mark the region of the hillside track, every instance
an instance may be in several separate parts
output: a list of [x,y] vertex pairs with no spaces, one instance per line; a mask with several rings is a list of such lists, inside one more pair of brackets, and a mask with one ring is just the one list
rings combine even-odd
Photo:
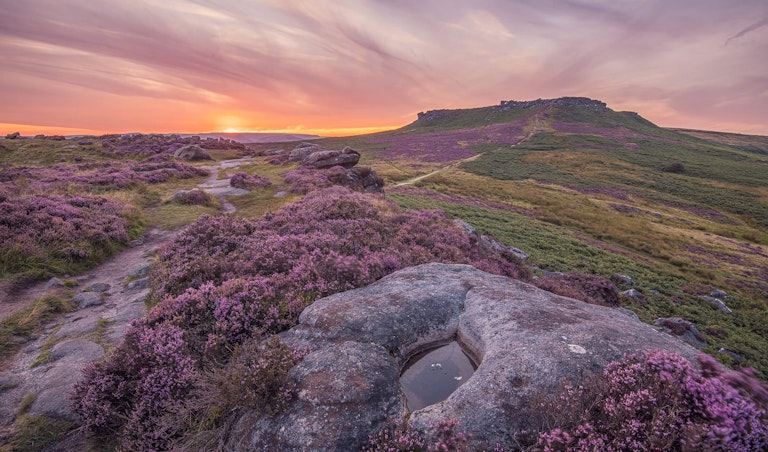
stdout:
[[[397,183],[392,186],[397,187],[411,185],[415,184],[415,183],[443,172],[452,168],[456,168],[464,163],[472,161],[477,159],[484,155],[489,151],[479,153],[470,157],[453,162],[450,164],[428,173],[403,181]],[[537,112],[532,118],[531,127],[528,133],[516,143],[510,145],[511,149],[527,141],[537,134],[544,130],[541,124],[540,116],[542,112]]]

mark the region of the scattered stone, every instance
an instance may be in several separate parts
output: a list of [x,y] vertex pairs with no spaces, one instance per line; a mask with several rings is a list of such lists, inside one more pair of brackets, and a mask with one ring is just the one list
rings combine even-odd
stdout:
[[95,332],[98,327],[98,318],[94,316],[83,317],[77,318],[68,323],[63,324],[59,330],[55,333],[54,337],[60,338],[83,335],[89,334]]
[[152,264],[148,264],[141,266],[131,271],[128,276],[134,278],[141,278],[146,276],[149,272],[152,267]]
[[302,312],[297,326],[280,335],[285,342],[296,347],[311,346],[311,352],[290,372],[298,387],[297,398],[280,413],[271,418],[255,410],[244,410],[234,422],[227,450],[255,450],[268,443],[277,450],[360,450],[387,419],[402,420],[406,415],[405,398],[400,390],[399,371],[410,357],[437,344],[456,339],[479,365],[475,373],[446,400],[411,413],[408,422],[431,439],[434,432],[430,426],[451,418],[458,419],[457,429],[473,434],[468,450],[479,450],[482,444],[497,444],[512,450],[514,432],[533,427],[527,410],[537,389],[552,390],[564,378],[578,385],[580,379],[629,353],[658,348],[680,353],[694,362],[698,352],[688,345],[620,311],[558,296],[522,282],[482,272],[470,266],[432,263],[404,269],[363,288],[348,291],[317,300]]
[[174,153],[174,157],[179,158],[183,160],[189,161],[212,160],[210,154],[198,145],[193,144],[191,145],[184,146],[178,149]]
[[277,191],[279,192],[275,193],[274,198],[281,198],[286,196],[287,194],[287,192],[285,191]]
[[126,285],[126,290],[130,291],[146,289],[148,286],[148,278],[142,278],[132,281]]
[[87,289],[86,287],[86,291],[96,292],[103,293],[108,291],[111,287],[111,285],[106,283],[92,283]]
[[141,246],[144,244],[144,240],[140,238],[139,239],[135,239],[130,242],[130,246],[132,247],[136,247]]
[[705,301],[712,304],[716,305],[720,311],[724,313],[729,315],[733,315],[733,311],[720,299],[709,296],[701,296],[700,298]]
[[85,364],[89,362],[100,360],[104,355],[104,350],[102,346],[85,339],[75,339],[61,342],[51,348],[50,359],[51,362],[67,357],[67,363],[78,363]]
[[63,281],[59,278],[53,277],[47,282],[46,283],[44,287],[46,290],[55,287],[63,287],[64,285]]
[[630,276],[618,273],[614,273],[610,278],[614,283],[618,284],[622,284],[627,286],[631,286],[633,284],[633,280]]
[[678,337],[692,345],[698,349],[703,349],[708,345],[706,340],[693,323],[684,319],[676,317],[670,317],[668,318],[659,318],[654,321],[654,325],[658,326],[665,332],[674,336]]
[[153,248],[149,248],[142,253],[142,257],[146,258],[154,256],[159,252],[159,248],[155,247],[151,247]]
[[745,358],[737,353],[732,351],[725,348],[720,348],[717,353],[723,354],[730,357],[732,359],[737,362],[742,362],[746,359]]
[[725,291],[718,289],[714,289],[710,292],[709,296],[723,300],[726,300],[730,298],[729,293],[728,295]]
[[103,303],[102,294],[97,292],[83,292],[74,296],[71,300],[74,303],[78,305],[78,309],[83,309],[88,307],[95,306],[99,305]]
[[631,298],[633,300],[640,302],[645,302],[646,299],[644,295],[638,290],[634,288],[629,289],[624,291],[621,291],[620,294],[621,295]]

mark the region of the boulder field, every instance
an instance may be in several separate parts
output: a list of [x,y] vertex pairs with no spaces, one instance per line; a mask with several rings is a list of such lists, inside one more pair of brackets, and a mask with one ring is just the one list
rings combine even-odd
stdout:
[[601,371],[608,363],[621,359],[624,354],[658,348],[681,354],[693,362],[698,354],[693,347],[640,321],[630,310],[597,306],[559,296],[519,281],[482,272],[470,266],[431,263],[398,271],[371,285],[320,299],[302,312],[299,325],[282,334],[282,339],[293,347],[307,347],[312,351],[290,372],[297,385],[296,397],[285,410],[269,418],[256,410],[243,412],[232,425],[226,450],[258,450],[266,443],[278,450],[359,450],[368,444],[369,437],[390,421],[404,420],[408,410],[398,378],[409,357],[435,346],[456,340],[478,365],[476,372],[445,400],[411,413],[408,422],[428,439],[433,438],[433,426],[449,418],[458,420],[457,430],[472,433],[472,448],[494,448],[497,443],[507,449],[514,445],[513,433],[529,427],[526,413],[532,397],[539,389],[550,390],[564,379],[576,383],[588,374]]

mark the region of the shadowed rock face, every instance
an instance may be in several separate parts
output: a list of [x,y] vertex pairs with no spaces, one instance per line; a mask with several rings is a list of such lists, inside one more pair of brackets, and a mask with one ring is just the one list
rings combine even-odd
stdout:
[[620,359],[625,353],[657,348],[677,352],[693,360],[697,352],[688,345],[645,324],[627,311],[588,304],[556,295],[512,279],[491,275],[465,265],[426,264],[396,272],[369,286],[320,299],[303,311],[299,325],[282,335],[291,346],[311,347],[312,352],[291,372],[298,385],[297,399],[282,413],[270,419],[255,412],[244,413],[233,426],[229,447],[238,450],[260,449],[260,445],[271,444],[278,450],[360,450],[389,417],[399,420],[406,414],[405,400],[397,377],[410,356],[434,345],[456,339],[479,365],[475,373],[445,401],[412,412],[409,422],[429,438],[432,434],[430,425],[452,418],[458,419],[458,430],[472,432],[475,447],[498,444],[511,447],[513,433],[527,427],[525,411],[534,392],[539,388],[552,388],[564,378],[577,383],[584,375],[601,370],[610,362]]

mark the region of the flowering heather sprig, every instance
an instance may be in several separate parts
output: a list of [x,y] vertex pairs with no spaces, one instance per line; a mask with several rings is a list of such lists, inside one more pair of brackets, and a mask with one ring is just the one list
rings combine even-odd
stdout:
[[[545,450],[718,450],[741,451],[764,450],[768,445],[768,417],[764,408],[759,407],[766,401],[766,387],[748,374],[739,375],[726,372],[710,358],[702,357],[702,372],[697,371],[684,357],[661,350],[652,350],[640,355],[633,354],[607,366],[601,378],[593,380],[595,393],[592,403],[582,404],[587,408],[580,419],[570,419],[550,431],[540,434],[539,443]],[[572,400],[579,400],[586,389],[581,387],[574,391]]]
[[369,436],[369,444],[362,449],[366,452],[419,452],[424,450],[425,444],[419,433],[408,426],[407,421],[399,424],[392,423],[388,424],[376,433]]
[[430,452],[459,452],[470,451],[468,443],[472,436],[471,433],[455,431],[459,421],[455,419],[448,419],[431,426],[436,431],[437,441],[429,446],[427,450]]

